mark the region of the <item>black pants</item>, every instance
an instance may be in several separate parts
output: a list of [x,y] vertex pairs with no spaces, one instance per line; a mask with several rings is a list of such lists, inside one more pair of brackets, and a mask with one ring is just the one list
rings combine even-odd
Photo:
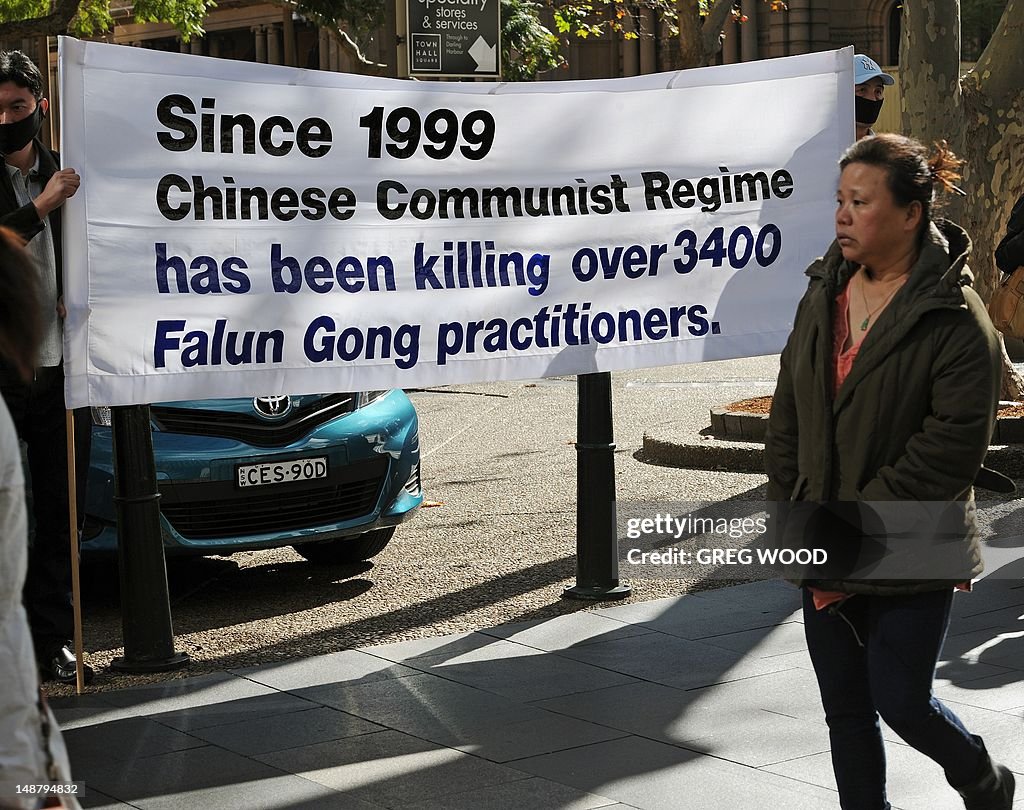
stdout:
[[[20,439],[27,444],[35,533],[29,549],[28,569],[23,595],[37,654],[40,658],[73,637],[73,615],[71,599],[71,584],[65,406],[63,390],[63,366],[36,369],[35,379],[29,383],[17,382],[8,369],[4,369],[0,391],[11,414]],[[91,425],[88,409],[78,409],[75,414],[77,505],[80,524],[84,516],[85,480],[90,447]]]
[[981,739],[970,734],[956,715],[932,694],[934,672],[948,625],[953,593],[951,589],[901,596],[856,595],[836,607],[816,610],[809,590],[804,590],[804,620],[808,648],[818,681],[830,735],[833,766],[843,810],[887,810],[885,760],[879,715],[904,741],[942,766],[949,784],[958,788],[971,782],[980,772],[984,749]]

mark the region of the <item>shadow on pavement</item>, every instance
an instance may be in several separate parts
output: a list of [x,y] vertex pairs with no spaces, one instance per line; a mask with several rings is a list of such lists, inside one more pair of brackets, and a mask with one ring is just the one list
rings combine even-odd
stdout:
[[[77,773],[97,794],[144,807],[403,808],[593,808],[611,806],[711,809],[741,807],[833,808],[828,739],[804,647],[796,590],[779,582],[759,582],[647,603],[625,604],[442,638],[420,639],[58,702]],[[970,690],[988,690],[984,700],[954,706],[1016,770],[1024,770],[1024,751],[1012,743],[1020,735],[1021,711],[991,703],[1003,688],[1022,678],[1024,586],[995,578],[957,599],[957,614],[939,671],[940,693],[950,701]],[[936,770],[888,733],[894,806],[908,810],[945,806],[948,791]]]

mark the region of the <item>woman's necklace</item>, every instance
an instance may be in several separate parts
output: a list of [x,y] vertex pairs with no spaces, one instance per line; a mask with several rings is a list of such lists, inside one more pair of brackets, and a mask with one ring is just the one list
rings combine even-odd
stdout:
[[[869,306],[866,294],[866,290],[864,282],[864,277],[862,276],[860,285],[865,308],[867,314],[860,325],[860,332],[867,332],[872,317],[882,309],[902,286],[902,281],[895,286],[873,310]],[[905,280],[906,274],[899,278]],[[866,275],[866,269],[861,271]]]

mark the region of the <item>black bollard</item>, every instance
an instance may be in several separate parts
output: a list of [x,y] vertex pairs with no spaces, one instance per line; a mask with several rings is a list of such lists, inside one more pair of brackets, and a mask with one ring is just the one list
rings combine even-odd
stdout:
[[111,661],[111,670],[132,673],[158,672],[177,669],[189,664],[187,653],[174,651],[174,644],[165,560],[159,521],[158,492],[148,405],[112,407],[112,423],[119,564],[124,655]]
[[631,586],[618,582],[618,556],[612,412],[611,377],[609,372],[578,374],[577,449],[577,578],[575,586],[565,589],[563,596],[567,598],[598,601],[626,598],[631,592]]

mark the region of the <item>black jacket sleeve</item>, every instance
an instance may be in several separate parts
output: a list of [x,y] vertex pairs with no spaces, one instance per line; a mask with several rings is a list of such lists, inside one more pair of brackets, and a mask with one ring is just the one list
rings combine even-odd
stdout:
[[[768,477],[767,496],[768,501],[784,501],[789,499],[799,476],[799,462],[798,458],[799,438],[796,399],[791,369],[794,338],[792,333],[781,355],[780,368],[765,437],[765,471]],[[794,323],[798,323],[803,305],[801,300]]]
[[20,235],[24,240],[28,241],[43,230],[43,225],[34,204],[30,203],[0,215],[0,226],[8,227]]
[[[44,229],[43,223],[34,204],[30,203],[23,205],[19,203],[7,171],[0,171],[0,225],[10,228],[19,234],[24,240],[29,241]],[[41,182],[45,185],[59,167],[59,155],[52,150],[47,149],[37,138],[36,145],[39,156],[39,173]]]
[[1018,267],[1024,264],[1024,195],[1022,195],[1014,205],[1007,227],[1006,233],[995,250],[995,260],[998,267],[1003,273],[1010,274]]

